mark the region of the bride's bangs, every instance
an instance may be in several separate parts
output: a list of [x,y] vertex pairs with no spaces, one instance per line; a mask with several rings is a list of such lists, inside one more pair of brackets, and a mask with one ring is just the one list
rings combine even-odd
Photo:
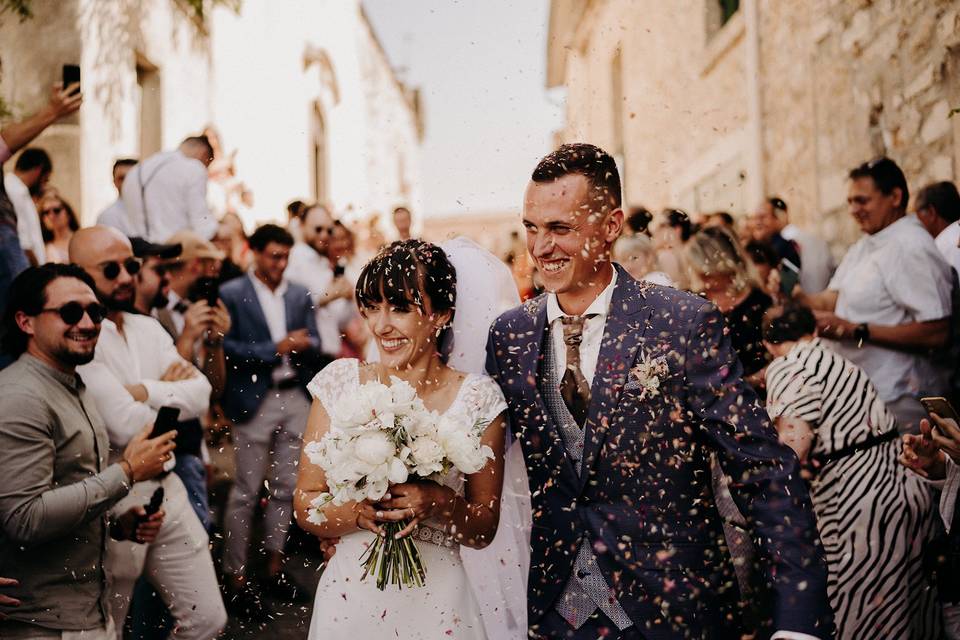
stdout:
[[384,250],[367,264],[362,270],[356,286],[356,297],[358,306],[362,309],[385,303],[401,311],[407,311],[415,307],[425,312],[423,267],[416,259],[413,253],[406,249],[398,250],[392,246]]

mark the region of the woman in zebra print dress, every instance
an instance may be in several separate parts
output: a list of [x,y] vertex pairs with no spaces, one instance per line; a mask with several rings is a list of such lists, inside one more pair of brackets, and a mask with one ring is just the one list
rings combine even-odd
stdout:
[[921,561],[923,546],[930,536],[934,520],[932,493],[923,482],[897,463],[901,446],[894,421],[864,371],[815,338],[815,319],[809,308],[793,306],[771,311],[764,322],[765,343],[775,359],[767,369],[768,412],[776,422],[782,440],[794,448],[802,462],[813,468],[811,496],[826,554],[829,574],[828,592],[835,616],[838,639],[932,640],[940,637],[940,616],[935,594],[923,575]]

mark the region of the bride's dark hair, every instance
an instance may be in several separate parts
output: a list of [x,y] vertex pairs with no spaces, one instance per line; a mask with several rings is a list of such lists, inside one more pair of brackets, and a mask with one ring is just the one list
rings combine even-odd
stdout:
[[[394,242],[385,248],[364,266],[356,285],[356,301],[361,310],[385,303],[404,311],[415,307],[427,314],[426,300],[429,300],[430,311],[434,313],[449,311],[454,312],[456,300],[456,271],[443,250],[434,244],[415,239]],[[438,338],[437,345],[441,345],[450,327],[449,323]]]

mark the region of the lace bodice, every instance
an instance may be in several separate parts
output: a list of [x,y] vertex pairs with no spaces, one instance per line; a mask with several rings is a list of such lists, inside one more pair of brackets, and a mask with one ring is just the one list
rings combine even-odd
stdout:
[[[507,406],[502,392],[498,384],[489,376],[477,374],[467,374],[455,398],[443,415],[452,415],[463,416],[467,424],[474,424],[479,421],[489,423],[506,410]],[[320,401],[329,414],[339,402],[348,402],[360,386],[360,376],[359,361],[355,359],[339,359],[329,364],[313,378],[307,387],[312,396]],[[462,476],[457,470],[452,470],[442,483],[462,495],[464,482]]]

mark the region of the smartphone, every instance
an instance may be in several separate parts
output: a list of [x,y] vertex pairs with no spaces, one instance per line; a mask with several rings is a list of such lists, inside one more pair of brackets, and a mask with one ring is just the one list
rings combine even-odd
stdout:
[[146,521],[160,510],[164,497],[164,487],[158,487],[153,493],[149,502],[144,507],[145,515],[138,517],[138,524],[142,523]]
[[219,299],[219,283],[216,278],[205,277],[198,279],[196,285],[196,300],[205,300],[210,307],[216,307]]
[[[63,65],[62,76],[63,88],[65,89],[73,84],[79,84],[81,80],[81,71],[79,65],[71,65]],[[79,87],[75,92],[79,92]]]
[[788,297],[792,295],[795,288],[799,282],[800,268],[788,259],[785,258],[780,261],[780,287],[781,293]]
[[951,419],[960,424],[960,417],[947,399],[943,397],[926,397],[919,400],[928,414],[936,414],[938,417]]
[[335,266],[333,270],[333,275],[335,278],[345,275],[345,265],[338,262]]
[[165,433],[177,428],[180,409],[175,407],[164,406],[159,409],[154,425],[151,437],[155,438]]

